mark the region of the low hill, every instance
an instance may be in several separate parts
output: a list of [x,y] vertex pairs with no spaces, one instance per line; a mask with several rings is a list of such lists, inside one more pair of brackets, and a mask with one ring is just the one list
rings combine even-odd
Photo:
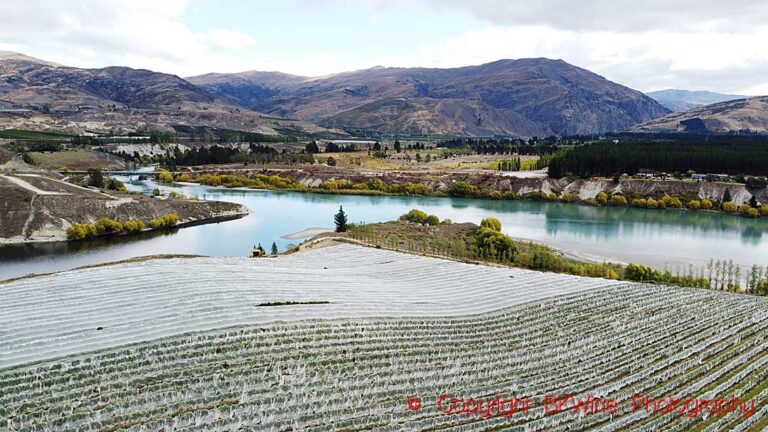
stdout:
[[717,103],[676,113],[644,123],[635,127],[633,130],[647,132],[674,131],[723,133],[736,132],[768,133],[768,96],[760,96]]

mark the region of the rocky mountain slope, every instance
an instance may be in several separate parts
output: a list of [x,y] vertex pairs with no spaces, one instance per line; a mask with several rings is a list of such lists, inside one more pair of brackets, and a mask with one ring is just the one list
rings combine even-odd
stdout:
[[87,130],[103,131],[107,130],[128,131],[143,127],[167,128],[171,125],[208,125],[273,134],[282,129],[292,129],[311,133],[323,130],[312,123],[277,119],[233,104],[175,75],[124,67],[110,67],[98,69],[85,69],[62,66],[16,53],[0,52],[0,127],[41,129],[50,128],[78,133]]
[[327,127],[363,128],[384,132],[400,132],[475,135],[503,134],[508,135],[590,134],[622,129],[668,114],[668,110],[641,93],[612,82],[600,76],[562,61],[539,58],[535,59],[502,60],[482,65],[448,69],[412,68],[375,68],[315,78],[302,77],[271,72],[250,72],[235,74],[210,74],[187,78],[191,82],[204,88],[217,96],[261,112],[315,122]]
[[634,128],[637,131],[652,132],[671,131],[705,132],[722,133],[744,131],[760,133],[768,133],[768,96],[761,96],[722,102],[671,114],[667,116],[649,121]]
[[707,91],[693,91],[672,89],[664,90],[646,93],[646,95],[657,101],[662,105],[674,112],[684,111],[690,109],[720,102],[745,98],[745,96],[716,93]]

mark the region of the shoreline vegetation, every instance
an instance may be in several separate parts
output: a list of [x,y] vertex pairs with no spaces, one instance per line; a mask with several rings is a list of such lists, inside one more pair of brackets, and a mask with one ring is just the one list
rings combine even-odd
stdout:
[[731,261],[711,260],[703,267],[689,266],[685,269],[677,269],[674,273],[667,269],[663,271],[639,264],[631,263],[626,264],[586,262],[569,257],[548,246],[531,242],[516,241],[501,232],[501,224],[497,218],[484,218],[480,226],[470,223],[453,224],[449,219],[440,220],[437,215],[428,215],[415,208],[395,221],[367,224],[349,224],[347,232],[319,234],[313,241],[324,237],[355,241],[367,246],[409,253],[446,258],[469,263],[509,266],[538,271],[560,273],[586,277],[591,277],[694,288],[703,288],[762,296],[768,295],[768,266],[753,265],[747,272]]
[[610,194],[600,190],[594,198],[581,199],[578,195],[567,192],[562,193],[534,191],[523,194],[518,194],[511,190],[506,191],[490,190],[482,185],[466,181],[455,181],[442,190],[424,183],[408,182],[387,182],[378,178],[372,178],[365,182],[354,182],[344,179],[330,179],[322,181],[318,186],[309,187],[289,176],[258,174],[247,176],[231,174],[207,174],[192,175],[183,172],[175,174],[168,171],[162,171],[158,180],[168,183],[194,183],[209,186],[231,188],[243,188],[313,193],[373,196],[414,196],[437,197],[460,197],[499,200],[534,200],[578,204],[596,207],[602,206],[701,211],[725,213],[751,218],[768,217],[768,205],[762,205],[755,199],[740,205],[733,201],[728,188],[720,200],[702,199],[693,197],[673,196],[666,194],[662,196],[645,196],[636,192]]

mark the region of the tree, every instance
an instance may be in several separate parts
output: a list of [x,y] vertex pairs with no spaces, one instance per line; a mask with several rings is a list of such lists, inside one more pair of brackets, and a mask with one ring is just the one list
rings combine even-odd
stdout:
[[753,194],[750,199],[749,201],[749,205],[753,208],[757,208],[758,206],[756,195]]
[[271,253],[272,255],[276,255],[278,254],[278,250],[277,246],[275,242],[274,241],[271,247]]
[[492,230],[500,232],[501,230],[501,223],[497,218],[493,217],[487,217],[482,220],[480,226],[484,228],[488,228]]
[[336,166],[337,163],[335,159],[331,156],[329,156],[326,163],[327,163],[328,166]]
[[311,154],[320,153],[320,151],[316,141],[312,141],[312,142],[306,145],[305,150],[306,152]]
[[104,177],[100,169],[88,169],[89,181],[89,185],[99,188],[104,188]]
[[348,228],[347,225],[347,216],[343,209],[340,205],[339,212],[335,214],[334,219],[336,229],[334,230],[337,232],[346,232]]
[[732,201],[732,197],[729,189],[726,189],[723,195],[721,202],[723,203]]
[[397,153],[400,153],[402,148],[401,145],[401,144],[397,139],[394,144],[394,148]]

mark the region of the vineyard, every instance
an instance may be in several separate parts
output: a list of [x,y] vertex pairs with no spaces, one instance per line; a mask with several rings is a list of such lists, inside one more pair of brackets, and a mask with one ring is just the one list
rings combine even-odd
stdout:
[[[73,271],[1,285],[0,330],[0,419],[3,430],[253,430],[286,431],[516,430],[523,431],[626,430],[763,430],[768,424],[768,299],[709,290],[674,288],[468,264],[341,244],[273,259],[227,259],[205,258],[160,260]],[[754,415],[676,415],[634,410],[629,402],[636,393],[652,397],[731,398],[754,401]],[[500,393],[532,398],[530,410],[507,417],[441,413],[436,402],[442,393],[460,398],[489,399]],[[547,393],[606,396],[618,401],[617,413],[546,413],[541,402]],[[410,409],[406,402],[417,395],[423,404],[419,409]]]

